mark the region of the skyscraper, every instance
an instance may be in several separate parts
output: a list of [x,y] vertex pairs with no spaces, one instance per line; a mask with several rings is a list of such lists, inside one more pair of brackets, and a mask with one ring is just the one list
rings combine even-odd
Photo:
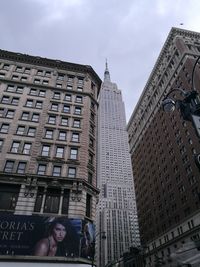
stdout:
[[[98,144],[97,177],[97,183],[100,190],[99,202],[97,206],[97,252],[98,250],[97,258],[98,266],[103,266],[107,263],[117,259],[126,251],[128,251],[130,247],[139,245],[139,238],[134,188],[131,163],[129,151],[128,138],[126,128],[125,109],[121,93],[116,84],[111,82],[110,75],[106,62],[106,68],[104,74],[104,79],[99,97],[98,122]],[[101,238],[105,231],[106,239]]]
[[[147,266],[153,266],[160,261],[165,262],[165,266],[171,266],[171,256],[178,250],[183,250],[179,255],[179,260],[184,259],[183,246],[191,245],[193,241],[200,240],[200,215],[199,211],[200,205],[199,197],[200,187],[200,178],[199,168],[195,160],[200,152],[199,138],[196,134],[191,121],[186,121],[181,117],[180,109],[170,113],[165,113],[162,108],[162,102],[166,95],[170,92],[170,97],[177,100],[184,99],[179,90],[191,91],[195,89],[200,93],[200,88],[199,83],[200,79],[199,64],[197,64],[194,73],[193,69],[196,62],[200,55],[200,33],[180,29],[176,28],[172,28],[162,49],[150,76],[128,124],[128,129],[137,203],[141,242],[147,249]],[[186,258],[188,261],[192,254],[199,253],[193,244],[190,248],[190,256],[186,254]],[[195,258],[197,265],[194,266],[199,266],[200,259]]]

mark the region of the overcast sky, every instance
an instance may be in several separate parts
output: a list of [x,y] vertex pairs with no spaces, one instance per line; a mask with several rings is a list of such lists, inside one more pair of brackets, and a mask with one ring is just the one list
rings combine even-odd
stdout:
[[130,117],[165,41],[171,28],[177,27],[200,32],[200,0],[0,0],[0,49],[66,61],[76,63],[91,65],[102,80],[105,67],[105,59],[107,58],[112,82],[115,82],[122,91],[125,104],[127,121]]

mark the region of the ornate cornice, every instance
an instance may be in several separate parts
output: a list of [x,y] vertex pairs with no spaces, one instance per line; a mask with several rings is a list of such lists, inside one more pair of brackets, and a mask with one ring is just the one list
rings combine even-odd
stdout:
[[57,68],[57,69],[70,71],[77,72],[81,72],[88,73],[94,78],[100,88],[100,86],[102,81],[101,80],[97,74],[93,69],[91,66],[67,62],[64,61],[45,58],[38,56],[33,56],[26,54],[19,53],[2,50],[0,48],[0,58],[23,63],[35,65],[45,66],[51,68]]
[[128,126],[126,127],[129,127],[137,111],[140,106],[145,94],[148,90],[149,88],[152,84],[152,82],[157,74],[158,71],[161,67],[163,60],[166,56],[166,53],[168,53],[170,49],[169,49],[173,42],[175,38],[180,37],[190,38],[200,38],[200,33],[186,30],[181,29],[173,27],[170,32],[167,38],[155,64],[152,71],[151,72],[148,80],[140,97],[134,110],[128,123]]
[[[180,62],[186,60],[187,56],[196,56],[196,54],[188,51],[181,51],[177,57],[176,54],[176,50],[174,50],[175,46],[175,41],[179,38],[183,39],[186,44],[186,41],[191,42],[197,40],[199,44],[200,37],[200,33],[184,30],[176,28],[172,28],[167,38],[155,64],[147,82],[141,95],[136,106],[128,123],[127,128],[130,136],[131,142],[131,149],[133,148],[133,144],[136,143],[143,130],[148,127],[149,118],[152,117],[152,114],[155,114],[157,109],[157,105],[163,95],[166,91],[171,89],[170,84],[173,80],[173,75],[175,71],[180,67]],[[171,60],[175,61],[175,63],[172,70],[169,69],[169,65]],[[168,73],[168,78],[164,77],[164,73]],[[162,85],[160,85],[160,80],[164,81]],[[146,117],[144,118],[144,113]],[[151,105],[148,104],[151,103]]]

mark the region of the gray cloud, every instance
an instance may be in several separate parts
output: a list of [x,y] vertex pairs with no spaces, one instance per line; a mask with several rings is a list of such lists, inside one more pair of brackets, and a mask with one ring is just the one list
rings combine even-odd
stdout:
[[155,0],[150,1],[142,0],[70,0],[1,0],[0,23],[1,25],[0,36],[1,49],[9,50],[24,53],[68,61],[78,63],[91,65],[100,77],[103,78],[105,59],[107,57],[112,81],[116,83],[123,93],[123,98],[126,106],[127,120],[130,116],[136,104],[159,54],[163,44],[172,26],[180,27],[180,23],[184,22],[184,27],[192,29],[197,29],[200,21],[198,12],[200,5],[197,0],[179,0],[175,1]]

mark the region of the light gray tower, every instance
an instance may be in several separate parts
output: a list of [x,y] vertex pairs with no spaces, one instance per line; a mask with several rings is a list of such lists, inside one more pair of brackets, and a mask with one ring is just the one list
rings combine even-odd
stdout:
[[[111,82],[108,67],[106,61],[106,68],[104,74],[104,81],[102,84],[99,100],[98,123],[98,147],[97,182],[100,192],[99,202],[97,206],[97,229],[96,234],[97,238],[97,263],[99,267],[105,266],[107,263],[117,259],[132,246],[137,246],[140,244],[137,218],[137,214],[131,162],[129,151],[128,138],[126,127],[125,109],[121,93],[116,84]],[[106,235],[106,239],[101,239],[104,231]]]

